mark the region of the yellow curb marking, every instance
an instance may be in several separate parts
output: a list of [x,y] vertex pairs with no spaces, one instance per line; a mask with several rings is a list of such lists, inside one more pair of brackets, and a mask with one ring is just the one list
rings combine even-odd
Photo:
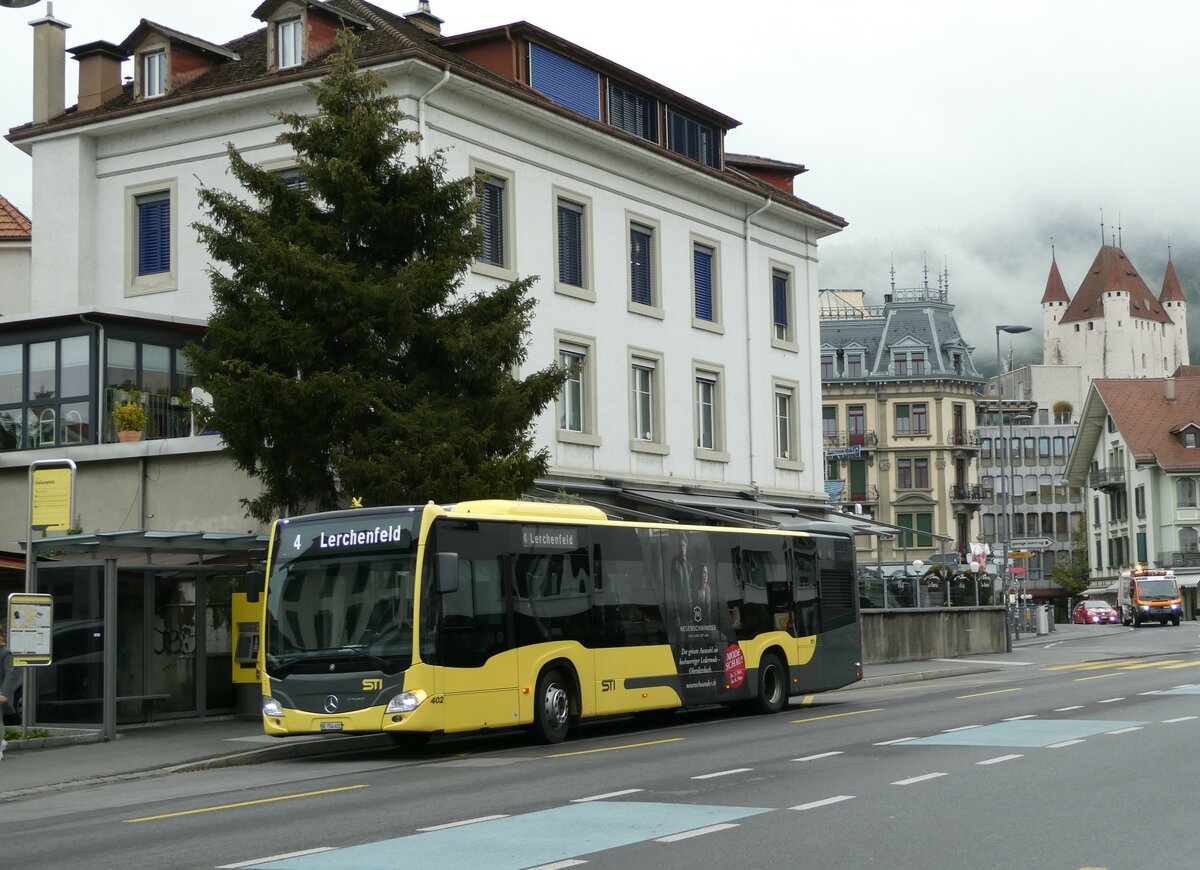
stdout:
[[686,738],[679,737],[655,741],[602,748],[557,754],[545,756],[547,758],[559,758],[606,752],[645,747],[649,746],[658,745],[686,740]]
[[334,788],[317,791],[254,800],[177,812],[125,820],[125,823],[138,823],[230,809],[271,803],[281,801],[322,795],[370,787],[364,784]]

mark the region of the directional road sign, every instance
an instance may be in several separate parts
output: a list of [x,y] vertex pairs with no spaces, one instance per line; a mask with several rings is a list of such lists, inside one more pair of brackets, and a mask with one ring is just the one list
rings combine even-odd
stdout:
[[1054,545],[1054,540],[1047,538],[1023,538],[1021,539],[1015,539],[1010,542],[1010,547],[1013,550],[1030,551],[1039,551],[1047,549]]

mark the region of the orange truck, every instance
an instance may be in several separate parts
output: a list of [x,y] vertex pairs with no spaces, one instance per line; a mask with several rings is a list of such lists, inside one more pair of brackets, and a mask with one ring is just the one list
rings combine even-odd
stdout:
[[1180,591],[1172,569],[1148,569],[1139,565],[1128,571],[1122,572],[1118,587],[1117,608],[1123,624],[1137,627],[1148,621],[1157,621],[1164,626],[1168,621],[1177,627],[1180,623],[1182,607]]

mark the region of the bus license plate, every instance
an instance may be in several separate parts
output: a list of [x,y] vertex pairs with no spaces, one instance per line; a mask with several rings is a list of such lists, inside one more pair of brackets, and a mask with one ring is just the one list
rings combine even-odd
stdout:
[[339,731],[343,730],[343,723],[335,721],[320,722],[320,731]]

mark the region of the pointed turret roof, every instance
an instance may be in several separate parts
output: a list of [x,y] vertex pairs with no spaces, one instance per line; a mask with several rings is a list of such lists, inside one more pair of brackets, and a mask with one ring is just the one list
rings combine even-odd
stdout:
[[1186,302],[1186,299],[1182,291],[1181,286],[1172,261],[1169,258],[1163,281],[1162,290],[1158,298],[1159,302],[1163,303],[1168,302]]
[[1124,291],[1130,293],[1130,316],[1162,323],[1174,323],[1136,271],[1123,251],[1115,246],[1103,245],[1060,322],[1089,320],[1103,316],[1103,301],[1105,292]]
[[1055,259],[1053,259],[1044,294],[1041,300],[1042,304],[1054,302],[1071,302],[1070,298],[1067,293]]

